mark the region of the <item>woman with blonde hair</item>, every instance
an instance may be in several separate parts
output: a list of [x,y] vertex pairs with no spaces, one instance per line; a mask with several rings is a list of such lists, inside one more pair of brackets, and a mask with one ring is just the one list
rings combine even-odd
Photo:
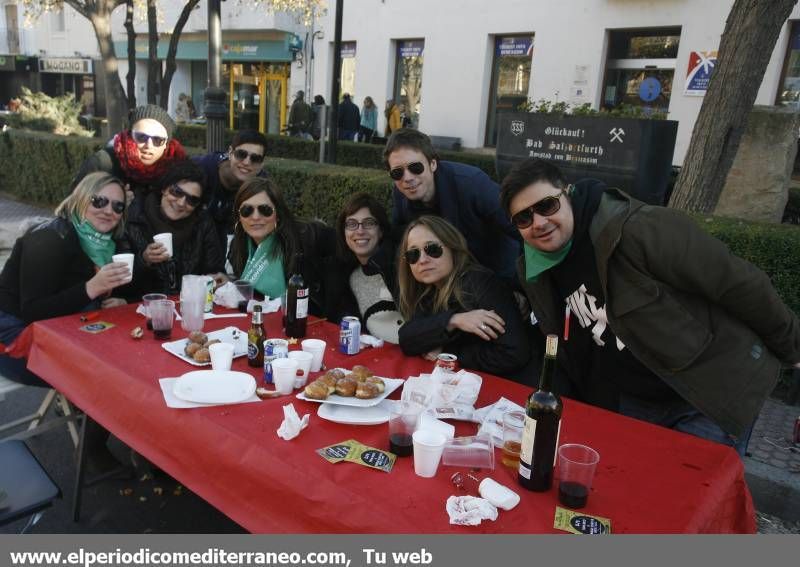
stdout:
[[[0,276],[0,342],[14,354],[0,354],[0,375],[23,384],[48,387],[47,383],[26,369],[26,352],[13,348],[16,340],[31,323],[39,320],[125,304],[124,300],[110,296],[112,291],[128,283],[130,274],[125,263],[111,262],[116,250],[116,239],[122,235],[126,211],[125,194],[121,180],[107,173],[96,172],[87,175],[55,210],[56,217],[32,228],[17,240]],[[90,419],[86,429],[87,465],[91,473],[111,469],[118,464],[105,445],[108,434]]]
[[469,251],[465,239],[455,227],[440,217],[422,216],[408,224],[400,245],[398,264],[399,308],[406,322],[399,330],[399,344],[406,355],[422,355],[432,360],[443,352],[457,355],[460,366],[514,379],[530,380],[528,365],[531,358],[532,345],[511,292],[497,276],[477,263]]

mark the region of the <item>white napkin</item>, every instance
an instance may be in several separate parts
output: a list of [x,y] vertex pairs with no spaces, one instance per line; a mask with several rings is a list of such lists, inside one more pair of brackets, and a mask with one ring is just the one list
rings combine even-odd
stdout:
[[485,499],[471,496],[451,496],[447,499],[446,508],[451,524],[462,525],[479,525],[483,519],[495,521],[498,515],[497,508]]
[[[160,378],[159,383],[167,406],[171,408],[181,409],[203,407],[210,407],[220,405],[233,405],[231,404],[202,403],[186,401],[179,398],[173,394],[174,383],[178,378]],[[258,402],[261,400],[254,394],[249,398],[238,403],[245,403]]]
[[305,414],[301,420],[292,403],[283,406],[283,410],[285,418],[277,431],[278,436],[287,441],[296,437],[300,434],[301,430],[307,427],[310,419],[310,414]]
[[479,494],[493,505],[507,511],[512,509],[520,502],[520,496],[514,491],[490,478],[484,478],[479,485]]
[[381,348],[384,344],[383,340],[368,334],[360,334],[360,350],[366,346],[376,348]]
[[240,299],[244,299],[237,289],[233,282],[227,282],[216,289],[214,293],[214,303],[229,308],[237,308]]
[[481,423],[477,434],[487,434],[491,435],[495,447],[502,447],[503,443],[503,414],[512,411],[525,411],[525,409],[517,404],[505,398],[501,397],[498,401],[493,404],[475,410],[472,420]]

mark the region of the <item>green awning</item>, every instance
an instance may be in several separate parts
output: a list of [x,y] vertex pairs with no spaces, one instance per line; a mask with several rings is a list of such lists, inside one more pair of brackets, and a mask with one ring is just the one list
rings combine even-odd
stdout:
[[[222,40],[222,61],[266,61],[289,62],[293,60],[293,55],[289,45],[292,34],[287,33],[283,40]],[[208,60],[208,46],[207,41],[181,40],[178,44],[176,60]],[[136,59],[148,59],[148,38],[138,35],[136,41]],[[158,41],[157,56],[159,60],[165,60],[170,40],[162,38]],[[115,41],[114,48],[118,58],[123,59],[127,57],[127,41]]]

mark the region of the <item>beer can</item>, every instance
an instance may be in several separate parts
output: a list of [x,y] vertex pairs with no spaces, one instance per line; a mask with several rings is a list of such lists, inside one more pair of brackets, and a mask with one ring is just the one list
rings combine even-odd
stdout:
[[210,276],[200,276],[204,282],[206,290],[206,299],[205,303],[204,312],[208,313],[212,311],[213,307],[214,291],[214,279]]
[[452,354],[446,353],[442,353],[437,356],[435,364],[435,368],[439,368],[444,371],[451,372],[456,372],[458,369],[457,356]]
[[273,338],[264,341],[264,382],[267,384],[273,384],[273,374],[271,362],[278,358],[288,358],[288,341],[284,339]]
[[340,333],[339,350],[344,354],[351,355],[358,354],[360,350],[360,337],[361,325],[358,317],[344,317],[340,324]]

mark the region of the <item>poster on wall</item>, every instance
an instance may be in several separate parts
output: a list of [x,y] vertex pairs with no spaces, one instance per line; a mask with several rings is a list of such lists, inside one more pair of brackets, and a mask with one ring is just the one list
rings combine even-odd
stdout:
[[711,51],[694,51],[690,52],[685,89],[684,94],[688,96],[704,96],[706,92],[717,61],[717,50]]

